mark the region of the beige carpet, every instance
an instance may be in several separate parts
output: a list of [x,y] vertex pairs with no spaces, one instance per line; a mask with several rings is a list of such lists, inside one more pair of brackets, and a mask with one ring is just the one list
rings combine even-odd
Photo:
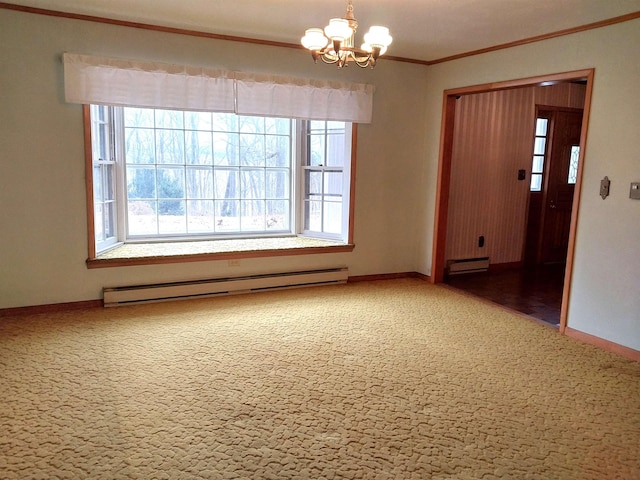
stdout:
[[555,330],[442,287],[409,279],[363,283],[109,309],[98,309],[0,319],[0,479],[230,479],[640,479],[640,365],[558,334]]

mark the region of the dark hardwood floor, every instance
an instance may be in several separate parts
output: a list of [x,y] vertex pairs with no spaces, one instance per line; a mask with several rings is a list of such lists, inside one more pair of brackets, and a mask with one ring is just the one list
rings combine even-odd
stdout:
[[456,288],[499,304],[555,326],[559,326],[565,265],[546,265],[533,268],[526,268],[493,273],[487,272],[462,274],[447,276],[444,283]]

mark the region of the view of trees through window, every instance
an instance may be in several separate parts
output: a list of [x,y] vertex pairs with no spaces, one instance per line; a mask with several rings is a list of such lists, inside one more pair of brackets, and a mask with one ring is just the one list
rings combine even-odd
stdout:
[[243,231],[285,231],[289,229],[290,205],[290,185],[292,121],[288,119],[238,116],[224,113],[171,111],[133,108],[124,108],[124,123],[128,217],[128,233],[133,236],[140,235]]

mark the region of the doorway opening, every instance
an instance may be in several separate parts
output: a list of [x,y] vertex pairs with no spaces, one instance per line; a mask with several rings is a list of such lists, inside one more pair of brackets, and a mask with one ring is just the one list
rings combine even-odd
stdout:
[[[559,328],[562,333],[566,327],[583,164],[594,71],[590,69],[498,83],[448,90],[444,94],[431,282],[443,283],[452,263],[458,264],[461,257],[471,260],[485,259],[488,272],[504,271],[504,276],[515,271],[520,272],[518,283],[528,288],[538,283],[550,287],[555,284],[559,315]],[[551,161],[553,150],[553,127],[563,125],[565,114],[576,117],[578,109],[569,104],[559,106],[536,100],[529,107],[531,127],[525,140],[514,126],[522,114],[519,107],[509,110],[509,116],[502,118],[495,114],[496,105],[510,104],[521,105],[532,86],[579,84],[583,87],[581,124],[576,129],[574,124],[570,140],[571,163],[570,189],[550,189],[555,169],[564,171],[564,166],[555,168]],[[476,122],[479,126],[474,135],[459,136],[470,113],[490,111],[489,120]],[[501,157],[522,159],[525,146],[528,165],[510,170],[499,164]],[[533,132],[538,118],[546,119],[549,135],[543,143],[537,131],[533,142]],[[464,101],[477,94],[485,94],[487,105],[476,104],[465,110]],[[459,164],[463,149],[469,149],[471,155],[464,164]],[[539,198],[534,201],[529,186],[539,188]],[[516,297],[509,307],[516,309],[523,299]],[[462,190],[459,184],[466,174],[467,179]],[[537,299],[543,306],[552,300]],[[498,95],[507,96],[507,100],[491,98]],[[482,164],[486,156],[494,163]],[[515,280],[505,280],[505,284],[514,285]],[[523,271],[525,265],[537,267]],[[559,149],[559,132],[555,138]],[[484,184],[484,189],[478,189],[477,184]],[[544,154],[539,153],[544,142]],[[464,213],[456,214],[456,207]]]

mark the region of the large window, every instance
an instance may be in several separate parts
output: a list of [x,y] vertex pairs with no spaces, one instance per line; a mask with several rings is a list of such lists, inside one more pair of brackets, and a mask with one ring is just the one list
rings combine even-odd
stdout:
[[119,243],[200,239],[304,235],[348,241],[349,190],[351,151],[351,125],[345,122],[325,121],[306,121],[283,118],[271,118],[224,113],[99,106],[90,106],[92,143],[94,227],[97,253]]

